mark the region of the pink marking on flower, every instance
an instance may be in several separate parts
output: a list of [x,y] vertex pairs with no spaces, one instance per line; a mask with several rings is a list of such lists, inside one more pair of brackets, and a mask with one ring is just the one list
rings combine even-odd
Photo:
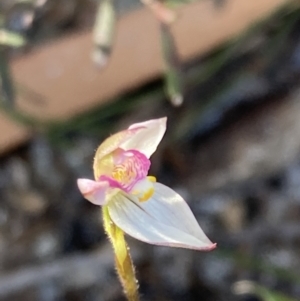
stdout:
[[113,188],[119,188],[127,192],[130,192],[134,185],[139,181],[146,178],[151,164],[149,159],[143,154],[136,150],[131,150],[125,151],[119,147],[114,153],[113,156],[114,165],[112,173],[110,176],[106,175],[101,175],[99,179],[101,181],[105,181],[109,182],[109,186]]
[[78,187],[83,196],[92,203],[98,205],[103,205],[107,202],[106,195],[107,191],[109,187],[109,183],[106,181],[101,181],[99,182],[87,179],[78,179],[77,182]]

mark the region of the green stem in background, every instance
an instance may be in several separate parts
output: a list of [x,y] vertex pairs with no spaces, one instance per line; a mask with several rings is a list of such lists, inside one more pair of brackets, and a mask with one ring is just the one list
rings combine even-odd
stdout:
[[147,7],[148,7],[159,21],[164,24],[170,24],[174,22],[176,18],[176,13],[166,5],[165,1],[153,0],[139,0]]
[[116,14],[114,6],[113,0],[102,0],[99,4],[98,8],[94,27],[93,32],[93,40],[94,44],[93,59],[97,66],[102,67],[106,65],[110,55],[112,48],[116,19]]
[[[4,48],[0,46],[0,110],[3,110],[9,117],[18,122],[26,126],[29,126],[35,128],[44,128],[47,126],[47,122],[43,122],[43,121],[26,113],[19,110],[15,105],[16,92],[13,80],[11,74],[7,57],[6,58],[6,53]],[[41,97],[35,94],[31,91],[25,87],[21,87],[22,92],[29,95],[33,101],[41,103]]]
[[129,249],[125,240],[124,236],[124,232],[114,224],[110,217],[109,212],[107,206],[104,206],[102,210],[103,218],[104,228],[112,244],[114,251],[115,255],[116,269],[123,288],[128,301],[139,301],[138,288],[138,283],[135,276],[135,270],[129,253]]
[[252,281],[244,280],[236,282],[233,286],[232,289],[235,294],[240,296],[247,295],[254,295],[260,298],[264,301],[296,301],[296,299],[292,298],[281,293],[264,287]]
[[1,104],[1,100],[2,101],[0,98],[0,110],[4,111],[10,118],[26,126],[28,126],[36,129],[42,129],[47,127],[47,124],[28,115],[12,108],[9,106]]
[[9,66],[6,47],[0,45],[0,83],[1,93],[3,96],[3,100],[7,106],[12,107],[13,107],[15,100],[15,93],[11,73]]
[[165,67],[165,77],[164,75],[165,82],[165,86],[166,92],[171,102],[175,106],[180,106],[183,101],[183,82],[182,75],[180,67],[180,63],[176,47],[174,39],[170,31],[168,25],[161,23],[161,41]]
[[8,47],[20,47],[26,44],[26,40],[22,36],[6,29],[4,26],[5,21],[3,16],[0,16],[0,90],[3,97],[3,101],[5,101],[5,104],[11,107],[14,105],[15,97],[15,91],[13,82],[10,68],[8,58]]

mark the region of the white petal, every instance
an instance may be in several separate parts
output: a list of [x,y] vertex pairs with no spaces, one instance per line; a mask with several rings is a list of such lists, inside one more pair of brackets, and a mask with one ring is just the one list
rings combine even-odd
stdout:
[[136,132],[136,134],[120,144],[119,146],[125,150],[134,149],[139,151],[145,155],[148,158],[154,153],[164,134],[166,130],[166,126],[167,118],[165,117],[163,118],[150,120],[148,121],[134,124],[129,127],[128,130],[138,129],[139,128],[144,128],[141,130]]
[[78,187],[83,196],[92,203],[96,205],[105,205],[107,201],[106,198],[107,191],[109,187],[109,183],[105,181],[95,181],[87,179],[78,179],[77,182]]
[[127,234],[139,240],[152,244],[201,250],[210,250],[214,249],[216,245],[211,242],[204,233],[198,224],[192,212],[186,203],[176,192],[160,183],[154,183],[155,192],[151,199],[145,202],[139,202],[136,197],[118,193],[108,205],[110,215],[115,224],[123,230]]

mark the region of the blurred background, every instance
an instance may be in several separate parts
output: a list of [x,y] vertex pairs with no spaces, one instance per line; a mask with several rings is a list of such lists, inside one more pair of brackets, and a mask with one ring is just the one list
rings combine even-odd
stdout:
[[211,0],[158,2],[159,9],[153,9],[153,1],[115,0],[0,0],[0,279],[0,301],[117,301],[125,300],[114,269],[113,251],[103,231],[100,210],[83,199],[75,185],[78,177],[92,178],[92,160],[97,146],[109,135],[133,123],[163,116],[168,116],[167,134],[152,158],[151,174],[161,182],[173,188],[186,199],[204,231],[212,241],[218,244],[217,249],[209,253],[153,246],[128,238],[140,285],[141,300],[147,301],[232,301],[300,301],[300,8],[297,1],[279,0],[244,1],[236,0]]

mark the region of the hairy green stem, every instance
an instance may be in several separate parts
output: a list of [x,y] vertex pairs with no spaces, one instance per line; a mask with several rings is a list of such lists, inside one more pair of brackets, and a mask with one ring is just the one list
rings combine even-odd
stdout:
[[137,280],[135,276],[135,270],[130,256],[129,249],[125,240],[124,236],[124,232],[118,227],[114,224],[110,217],[109,212],[107,206],[104,206],[102,210],[104,226],[104,228],[112,244],[114,251],[115,255],[116,269],[121,283],[128,301],[139,301],[138,288],[138,284]]

